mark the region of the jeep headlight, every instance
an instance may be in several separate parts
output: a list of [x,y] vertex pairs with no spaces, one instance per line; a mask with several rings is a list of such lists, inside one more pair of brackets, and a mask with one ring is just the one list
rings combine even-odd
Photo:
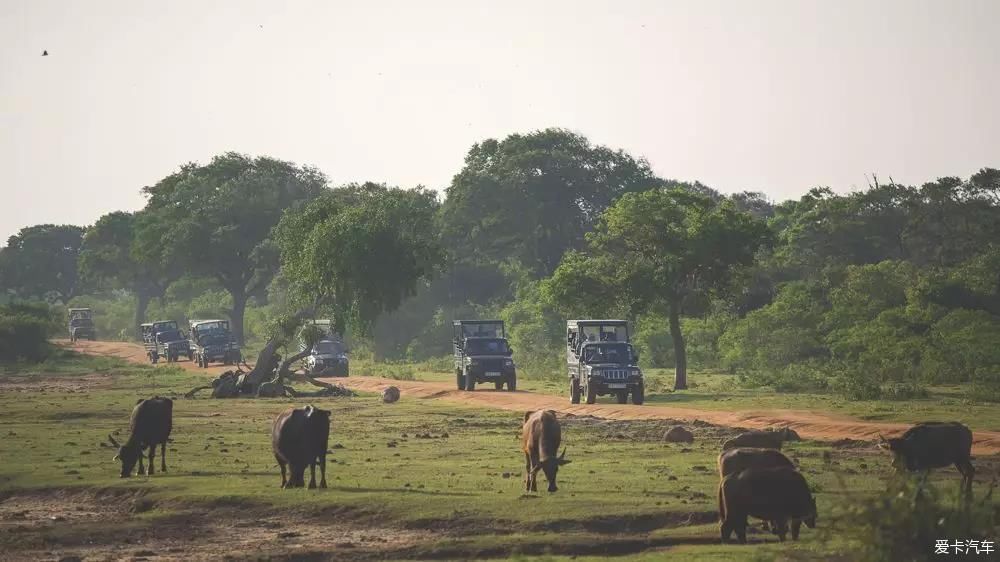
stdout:
[[504,365],[507,367],[514,367],[514,362],[513,360],[508,358],[504,360]]

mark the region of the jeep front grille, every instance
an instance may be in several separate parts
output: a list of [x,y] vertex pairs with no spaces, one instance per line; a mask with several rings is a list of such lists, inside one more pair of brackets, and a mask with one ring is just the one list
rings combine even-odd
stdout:
[[599,373],[607,380],[627,380],[630,374],[630,370],[620,369],[615,369],[611,370],[603,370]]

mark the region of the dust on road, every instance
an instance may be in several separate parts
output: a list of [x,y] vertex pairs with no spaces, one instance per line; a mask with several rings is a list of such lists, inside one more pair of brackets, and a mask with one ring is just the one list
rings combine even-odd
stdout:
[[[404,398],[440,399],[458,403],[518,411],[550,409],[563,414],[584,415],[613,420],[644,420],[671,419],[689,421],[700,420],[714,425],[760,429],[776,426],[789,426],[803,438],[824,441],[835,441],[843,439],[874,440],[880,433],[887,437],[899,435],[909,428],[911,424],[872,422],[831,414],[791,410],[770,410],[720,411],[646,404],[641,406],[612,404],[570,405],[567,397],[520,391],[458,391],[451,383],[420,381],[403,381],[373,377],[351,377],[345,378],[327,378],[319,380],[343,385],[355,391],[378,392],[391,385],[399,388]],[[70,346],[79,352],[97,355],[107,355],[142,363],[147,362],[142,345],[122,342],[78,341]],[[975,431],[974,436],[973,455],[989,455],[1000,453],[1000,431]],[[229,369],[221,366],[201,369],[193,362],[180,361],[174,365],[190,370],[215,375]]]

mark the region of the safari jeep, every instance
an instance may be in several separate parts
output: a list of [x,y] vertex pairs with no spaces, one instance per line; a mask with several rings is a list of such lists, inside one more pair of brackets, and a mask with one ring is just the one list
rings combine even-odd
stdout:
[[594,404],[598,396],[615,395],[619,404],[625,404],[631,394],[633,404],[640,405],[644,402],[644,381],[642,373],[637,365],[639,356],[630,343],[628,322],[622,320],[569,320],[567,324],[567,363],[569,378],[571,404],[579,404],[583,395],[587,404]]
[[93,322],[92,316],[92,312],[90,308],[69,308],[69,316],[68,331],[72,342],[82,339],[96,340],[96,333]]
[[494,383],[495,390],[502,390],[505,384],[508,391],[516,391],[516,367],[512,358],[513,351],[509,346],[505,336],[505,328],[502,320],[456,320],[454,324],[454,350],[456,381],[459,390],[473,391],[477,383]]
[[240,347],[236,342],[230,330],[229,320],[190,320],[190,327],[189,338],[192,354],[200,367],[204,368],[213,362],[220,362],[226,365],[237,364],[242,360]]
[[176,321],[157,321],[140,325],[140,333],[147,356],[151,363],[156,364],[161,357],[166,358],[167,362],[175,362],[182,357],[193,360],[194,353],[189,342],[180,330]]

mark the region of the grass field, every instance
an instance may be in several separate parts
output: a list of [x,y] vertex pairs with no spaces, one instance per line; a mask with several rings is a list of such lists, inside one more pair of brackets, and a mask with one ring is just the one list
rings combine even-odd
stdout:
[[[694,560],[851,559],[852,543],[842,532],[841,507],[875,493],[889,472],[889,460],[873,449],[838,449],[810,441],[791,444],[788,450],[815,491],[820,513],[820,529],[804,531],[801,541],[778,544],[773,536],[757,532],[748,546],[718,544],[715,459],[719,440],[732,433],[727,428],[695,427],[694,445],[664,444],[662,422],[612,422],[586,417],[565,418],[562,425],[570,463],[559,472],[559,493],[523,494],[518,413],[469,408],[432,400],[405,400],[387,406],[372,396],[313,400],[314,405],[334,411],[327,490],[282,490],[269,439],[270,422],[279,411],[301,403],[288,400],[239,400],[183,399],[182,394],[205,378],[177,369],[127,365],[115,359],[64,355],[36,367],[8,366],[0,377],[0,413],[4,437],[0,446],[0,550],[19,560],[76,554],[89,559],[160,556],[193,559],[230,555],[306,559],[460,559],[509,556],[589,559],[614,554],[630,560],[657,560],[669,552]],[[174,429],[167,457],[169,473],[120,480],[113,449],[105,445],[109,432],[124,441],[130,410],[138,398],[156,395],[175,397]],[[690,403],[703,407],[762,406],[770,397],[735,392],[726,403],[704,398],[718,379],[706,377],[690,393]],[[958,487],[951,468],[933,475],[945,488]],[[987,480],[996,465],[980,461],[980,480]],[[445,377],[447,373],[412,370],[411,377]],[[545,390],[548,383],[524,380],[524,387]],[[888,419],[906,419],[907,412],[895,408]],[[655,399],[669,401],[679,396],[664,394]]]

